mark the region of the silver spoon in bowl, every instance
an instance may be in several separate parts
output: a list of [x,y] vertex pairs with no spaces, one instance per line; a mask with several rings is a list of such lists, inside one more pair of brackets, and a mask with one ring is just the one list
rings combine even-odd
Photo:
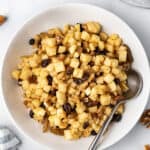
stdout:
[[113,116],[120,105],[125,103],[129,101],[130,99],[139,95],[142,89],[143,85],[143,81],[142,77],[140,73],[134,70],[129,70],[127,73],[128,78],[127,80],[129,89],[128,92],[127,91],[123,97],[125,97],[119,101],[118,102],[112,110],[111,114],[110,115],[105,122],[92,142],[89,147],[88,150],[96,150],[101,143],[102,141],[103,136],[105,132],[110,124],[113,117]]

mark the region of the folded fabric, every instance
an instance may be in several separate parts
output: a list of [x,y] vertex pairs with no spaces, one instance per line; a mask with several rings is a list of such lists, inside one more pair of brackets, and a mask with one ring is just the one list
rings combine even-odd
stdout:
[[0,127],[0,150],[17,150],[17,148],[21,142],[15,135],[11,130],[6,127]]

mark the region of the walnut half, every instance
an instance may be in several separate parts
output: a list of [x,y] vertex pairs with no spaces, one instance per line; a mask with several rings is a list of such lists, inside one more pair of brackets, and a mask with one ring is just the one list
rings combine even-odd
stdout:
[[144,150],[150,150],[150,145],[145,145],[144,148]]
[[0,15],[0,25],[2,25],[6,20],[7,19],[6,16]]
[[140,123],[147,127],[148,128],[150,128],[150,109],[146,109],[148,110],[145,110],[140,119]]

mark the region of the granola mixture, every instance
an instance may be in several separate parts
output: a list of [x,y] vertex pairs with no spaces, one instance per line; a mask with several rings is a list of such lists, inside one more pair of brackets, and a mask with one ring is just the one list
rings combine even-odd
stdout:
[[[129,47],[125,44],[118,34],[113,34],[109,35],[103,31],[100,23],[92,21],[89,22],[81,24],[78,23],[74,25],[65,25],[63,29],[55,28],[50,29],[46,32],[41,33],[29,40],[29,44],[35,49],[35,52],[28,56],[22,56],[21,61],[18,65],[16,70],[12,71],[12,77],[16,80],[18,85],[22,87],[25,105],[29,111],[29,116],[43,125],[43,132],[49,131],[59,135],[64,135],[66,140],[78,139],[81,137],[87,137],[91,135],[96,135],[111,112],[113,107],[128,89],[127,82],[127,76],[126,71],[131,68],[132,59]],[[114,116],[113,121],[120,121],[124,110],[124,105],[121,105]]]

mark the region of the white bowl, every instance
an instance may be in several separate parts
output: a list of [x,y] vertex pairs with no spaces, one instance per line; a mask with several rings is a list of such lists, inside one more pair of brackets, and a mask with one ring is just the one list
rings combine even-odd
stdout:
[[103,26],[105,31],[109,33],[119,33],[122,38],[127,45],[131,48],[134,59],[133,67],[141,73],[143,77],[144,83],[143,89],[141,93],[137,98],[132,100],[126,105],[126,109],[121,122],[114,124],[112,128],[109,130],[109,134],[102,144],[100,149],[106,148],[115,143],[125,136],[133,127],[136,124],[144,109],[148,100],[148,97],[150,89],[150,79],[149,81],[150,73],[148,60],[143,47],[141,43],[135,34],[129,26],[123,21],[115,15],[108,11],[104,9],[86,4],[67,4],[57,7],[44,11],[27,22],[18,32],[14,37],[11,42],[7,52],[3,66],[2,77],[2,83],[3,93],[6,105],[8,110],[16,125],[24,134],[33,139],[44,146],[45,146],[54,150],[87,150],[89,145],[93,138],[94,137],[85,138],[75,141],[65,141],[64,138],[50,133],[42,133],[41,126],[37,123],[31,119],[29,117],[26,109],[22,102],[22,93],[20,89],[12,79],[11,74],[12,70],[16,67],[20,56],[32,53],[31,52],[31,48],[28,43],[28,40],[35,34],[56,26],[61,27],[67,23],[74,24],[80,22],[85,22],[91,20],[99,21]]

